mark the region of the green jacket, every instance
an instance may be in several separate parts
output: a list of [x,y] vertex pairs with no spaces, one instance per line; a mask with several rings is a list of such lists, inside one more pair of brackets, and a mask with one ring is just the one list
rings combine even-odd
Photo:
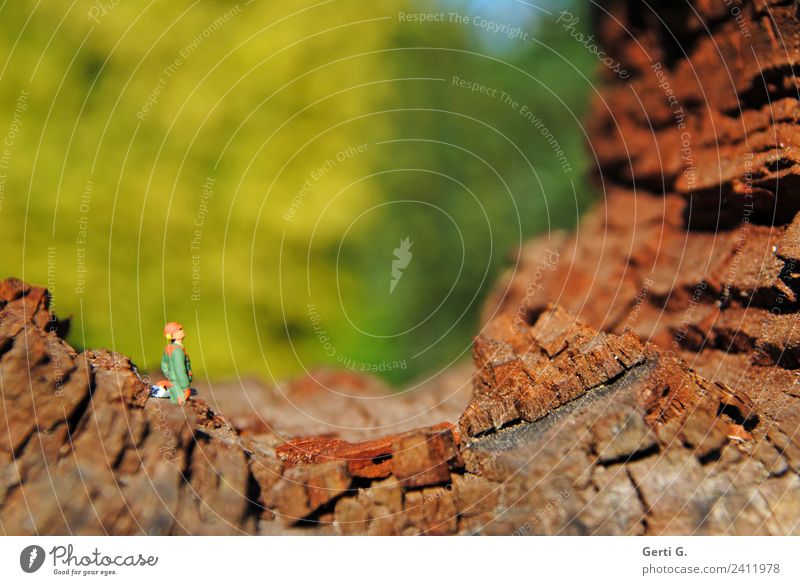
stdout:
[[161,369],[164,375],[168,378],[172,385],[170,389],[171,402],[178,403],[178,398],[186,389],[190,388],[192,377],[191,365],[189,357],[182,345],[172,342],[166,346],[162,356],[161,365]]

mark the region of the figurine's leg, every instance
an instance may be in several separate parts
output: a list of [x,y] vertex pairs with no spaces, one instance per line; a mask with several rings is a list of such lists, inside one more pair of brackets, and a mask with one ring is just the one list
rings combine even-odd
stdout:
[[183,393],[173,385],[169,387],[170,397],[171,402],[177,404],[182,404],[183,400]]

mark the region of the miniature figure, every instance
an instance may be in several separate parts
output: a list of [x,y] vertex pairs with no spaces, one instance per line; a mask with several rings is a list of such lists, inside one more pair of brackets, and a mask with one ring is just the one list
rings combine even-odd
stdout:
[[181,324],[176,322],[168,322],[164,328],[164,334],[168,342],[162,355],[161,370],[168,379],[160,381],[151,387],[151,397],[164,398],[169,397],[171,402],[183,405],[189,398],[192,392],[190,386],[192,379],[192,375],[190,359],[183,346],[183,341],[185,333]]

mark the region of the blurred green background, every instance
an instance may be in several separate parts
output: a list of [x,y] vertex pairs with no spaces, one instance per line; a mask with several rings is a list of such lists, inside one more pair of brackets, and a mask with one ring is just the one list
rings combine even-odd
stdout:
[[[520,241],[549,229],[572,226],[591,198],[581,125],[597,61],[555,21],[561,9],[580,17],[577,31],[589,28],[584,4],[565,1],[351,1],[293,2],[58,0],[17,0],[0,4],[0,132],[4,141],[0,171],[0,239],[3,273],[50,286],[58,314],[74,318],[69,340],[77,347],[110,347],[131,356],[144,370],[158,368],[165,320],[181,320],[188,332],[187,344],[197,374],[215,379],[247,374],[283,378],[321,363],[370,370],[398,385],[444,366],[468,353],[481,303],[500,272],[513,264]],[[411,255],[390,292],[394,251],[406,237]]]

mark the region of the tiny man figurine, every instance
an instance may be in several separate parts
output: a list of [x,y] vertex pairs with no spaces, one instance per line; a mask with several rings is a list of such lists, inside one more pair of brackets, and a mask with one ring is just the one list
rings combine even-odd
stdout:
[[176,322],[168,322],[164,328],[164,334],[169,343],[165,348],[162,356],[161,365],[162,372],[169,380],[167,387],[171,402],[183,405],[188,399],[191,394],[190,385],[192,381],[192,375],[190,359],[183,346],[185,335],[182,325]]

